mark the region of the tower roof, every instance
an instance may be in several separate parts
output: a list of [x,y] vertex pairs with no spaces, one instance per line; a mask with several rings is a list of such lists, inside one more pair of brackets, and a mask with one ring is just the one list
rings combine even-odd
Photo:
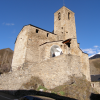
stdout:
[[55,13],[59,11],[61,9],[68,9],[69,11],[75,13],[66,7],[64,6],[62,7],[58,10],[55,12]]

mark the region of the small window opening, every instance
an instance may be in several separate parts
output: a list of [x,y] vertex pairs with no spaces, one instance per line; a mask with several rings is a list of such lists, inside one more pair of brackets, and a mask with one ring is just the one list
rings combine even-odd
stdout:
[[55,57],[55,53],[54,54],[53,52],[52,57]]
[[63,30],[63,27],[62,28]]
[[38,33],[38,31],[40,30],[36,29],[36,33]]
[[70,49],[70,43],[66,43],[66,44]]
[[49,34],[50,33],[47,33],[47,38]]
[[61,20],[61,13],[59,11],[58,15],[58,19]]
[[94,88],[94,83],[93,86]]
[[98,81],[100,81],[100,78],[98,78]]
[[62,33],[63,35],[63,32]]
[[68,12],[68,17],[69,21],[71,16],[70,13],[71,12]]

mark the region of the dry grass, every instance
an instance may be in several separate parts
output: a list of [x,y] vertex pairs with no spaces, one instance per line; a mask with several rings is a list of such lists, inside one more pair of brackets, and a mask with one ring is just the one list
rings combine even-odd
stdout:
[[29,82],[23,84],[21,88],[22,90],[22,88],[27,89],[32,89],[36,90],[40,87],[38,86],[44,86],[43,82],[42,81],[42,80],[37,77],[34,77],[32,76]]
[[100,58],[96,59],[93,61],[93,63],[95,67],[100,69]]
[[100,58],[96,58],[98,59],[91,59],[90,62],[91,64],[92,62],[95,67],[100,69]]

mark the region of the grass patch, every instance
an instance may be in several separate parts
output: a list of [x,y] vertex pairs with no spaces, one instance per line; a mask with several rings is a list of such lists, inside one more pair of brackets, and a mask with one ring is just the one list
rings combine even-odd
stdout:
[[99,60],[95,61],[97,60],[93,61],[93,63],[96,68],[100,68],[100,60],[98,61]]
[[39,86],[37,89],[38,92],[40,89],[44,89],[42,90],[45,91],[48,89],[43,86]]
[[60,95],[64,96],[65,94],[65,92],[63,91],[58,92],[60,93]]
[[53,91],[50,92],[56,94],[58,93],[54,91]]
[[100,70],[100,58],[96,58],[98,59],[92,59],[91,58],[90,63],[93,63],[94,67],[99,68]]

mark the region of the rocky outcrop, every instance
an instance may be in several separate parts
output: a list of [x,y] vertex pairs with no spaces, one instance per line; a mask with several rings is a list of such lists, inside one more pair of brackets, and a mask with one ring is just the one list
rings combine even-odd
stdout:
[[0,52],[0,74],[2,74],[10,71],[11,70],[11,66],[13,55],[13,51],[9,48],[5,48],[7,49],[1,49]]

